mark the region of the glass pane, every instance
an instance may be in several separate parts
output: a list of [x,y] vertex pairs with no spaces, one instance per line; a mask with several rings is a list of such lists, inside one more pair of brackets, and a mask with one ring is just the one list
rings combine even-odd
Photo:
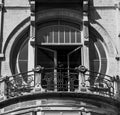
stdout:
[[80,115],[79,112],[71,111],[66,111],[65,113],[64,111],[62,115]]
[[39,32],[39,35],[37,32],[38,36],[37,34],[38,40],[36,41],[40,42],[45,43],[76,43],[76,42],[80,43],[81,41],[80,37],[81,39],[80,31],[78,32],[79,31],[69,26],[61,25],[52,25],[54,26],[50,26],[46,28],[45,28]]
[[45,88],[49,90],[53,90],[54,88],[54,82],[53,81],[54,75],[53,70],[54,72],[54,52],[50,51],[47,49],[38,48],[37,53],[37,65],[39,65],[45,68],[42,72],[42,82],[41,80],[42,84],[41,84],[43,88]]
[[72,29],[71,32],[71,43],[75,43],[75,30]]
[[[38,41],[42,42],[43,43],[47,43],[48,41],[48,33],[47,35],[46,30],[41,30],[43,31],[39,33],[40,35],[38,39]],[[48,29],[47,30],[48,32]]]
[[60,34],[60,43],[64,43],[64,27],[60,26],[60,30],[59,28]]
[[[19,69],[21,73],[22,73],[27,71],[28,61],[24,60],[19,60]],[[22,74],[23,78],[26,82],[27,80],[27,74],[23,74],[25,75]]]
[[79,49],[73,52],[69,57],[69,61],[70,65],[69,64],[70,68],[74,68],[79,66],[80,64],[81,66],[81,48],[79,48]]
[[48,43],[53,43],[53,29],[51,28],[49,28],[47,32],[46,30],[48,37]]
[[54,29],[54,43],[58,43],[59,42],[58,39],[58,28],[56,26]]
[[81,43],[81,34],[78,30],[77,35],[77,43]]
[[[28,64],[28,43],[25,43],[23,47],[21,48],[20,53],[18,58],[19,72],[23,72],[22,73],[27,71],[28,66],[27,68]],[[16,67],[17,67],[17,66],[16,65]]]
[[69,43],[70,41],[69,40],[70,38],[69,33],[69,29],[67,28],[65,28],[65,43]]
[[19,68],[21,72],[23,72],[27,71],[27,65],[28,61],[24,60],[19,60]]
[[28,43],[26,43],[22,48],[19,55],[19,59],[23,60],[27,60],[28,58]]
[[[89,53],[90,51],[89,55],[90,61],[90,67],[91,71],[95,71],[98,72],[100,64],[99,56],[94,44],[94,42],[90,41],[89,51],[90,49]],[[96,75],[96,74],[95,73],[95,75]]]
[[59,111],[58,112],[52,111],[54,112],[50,111],[48,112],[44,112],[44,115],[61,115]]
[[50,51],[44,49],[38,48],[37,51],[37,65],[41,65],[43,67],[49,68],[54,67],[54,53]]
[[62,68],[66,68],[67,66],[67,50],[65,49],[61,49],[57,51],[57,55],[58,67],[59,65],[62,66]]

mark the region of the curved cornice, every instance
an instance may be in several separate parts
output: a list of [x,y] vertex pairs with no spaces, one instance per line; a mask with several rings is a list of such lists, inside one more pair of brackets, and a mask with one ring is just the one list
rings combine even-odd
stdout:
[[65,20],[74,22],[75,21],[77,23],[81,23],[82,21],[82,12],[75,10],[60,8],[58,9],[52,9],[40,11],[36,13],[36,23],[37,23],[41,21],[48,21],[46,20],[50,21],[48,20],[59,19],[67,19]]

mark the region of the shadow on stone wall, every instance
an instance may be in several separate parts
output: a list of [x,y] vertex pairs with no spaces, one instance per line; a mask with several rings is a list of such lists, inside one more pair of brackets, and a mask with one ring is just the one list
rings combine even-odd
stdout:
[[94,1],[92,0],[90,0],[89,7],[90,5],[89,9],[90,8],[89,12],[88,15],[89,13],[89,18],[91,22],[91,23],[95,23],[95,21],[101,19],[101,18],[96,9],[94,6]]

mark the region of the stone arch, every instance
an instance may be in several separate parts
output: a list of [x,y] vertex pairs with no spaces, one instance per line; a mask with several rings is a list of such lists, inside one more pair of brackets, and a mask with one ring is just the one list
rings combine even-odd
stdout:
[[[45,10],[37,12],[36,24],[38,24],[38,25],[45,22],[52,20],[58,19],[62,20],[66,20],[70,22],[71,22],[75,23],[74,22],[79,25],[83,24],[82,23],[83,18],[82,15],[82,11],[70,10],[72,9],[58,8],[60,9],[55,9]],[[112,39],[105,29],[104,28],[104,27],[97,22],[92,23],[94,22],[91,20],[89,20],[90,24],[90,27],[101,36],[101,45],[102,43],[105,50],[108,60],[107,60],[109,63],[109,57],[114,57],[117,53],[117,51],[113,43],[112,44]],[[109,65],[110,64],[106,65],[109,66]],[[109,68],[108,66],[107,68]]]
[[[3,53],[5,54],[5,61],[2,63],[4,63],[2,69],[3,69],[2,73],[3,71],[2,75],[6,75],[6,72],[8,75],[12,75],[10,74],[12,73],[10,68],[11,67],[10,58],[14,58],[13,57],[11,57],[11,53],[12,55],[13,51],[14,44],[18,42],[20,38],[21,39],[24,35],[29,33],[30,19],[28,16],[26,19],[22,21],[19,25],[16,26],[12,32],[11,32],[6,41],[3,49]],[[29,36],[28,34],[27,36]]]
[[[45,21],[54,20],[56,19],[67,20],[70,22],[75,22],[77,24],[81,25],[82,23],[82,12],[74,10],[66,9],[53,9],[49,10],[46,10],[37,12],[36,22],[37,24],[42,23]],[[10,58],[9,59],[10,55],[10,52],[12,52],[11,47],[12,49],[12,45],[14,45],[14,42],[18,39],[19,39],[21,35],[27,31],[30,24],[29,18],[27,18],[17,26],[9,36],[5,44],[4,49],[3,51],[6,57],[5,63],[6,61],[5,67],[3,67],[3,68],[6,74],[6,70],[8,70],[7,74],[8,73],[12,74],[11,73],[10,70],[10,66],[9,62]],[[90,23],[91,27],[95,29],[102,37],[103,39],[103,43],[105,47],[107,50],[108,55],[110,56],[114,56],[117,52],[114,45],[112,44],[112,40],[109,35],[105,30],[100,24],[96,22],[97,23]],[[3,73],[4,75],[4,72]]]
[[90,23],[90,25],[93,29],[99,33],[102,39],[102,43],[106,52],[107,56],[107,62],[108,62],[106,74],[108,74],[112,76],[113,74],[114,76],[117,70],[117,64],[115,60],[115,56],[116,56],[118,52],[116,47],[112,39],[108,33],[103,26],[96,22],[92,23]]
[[113,44],[113,40],[112,39],[108,33],[104,28],[103,26],[96,22],[97,23],[90,23],[91,27],[93,27],[100,35],[103,39],[103,43],[105,46],[107,50],[108,55],[111,56],[113,56],[118,53],[117,52],[115,45]]

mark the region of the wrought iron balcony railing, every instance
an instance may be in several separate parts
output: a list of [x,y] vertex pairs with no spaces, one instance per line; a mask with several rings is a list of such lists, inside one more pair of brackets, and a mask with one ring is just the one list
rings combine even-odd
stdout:
[[118,88],[118,82],[119,80],[117,78],[102,74],[97,72],[93,72],[89,70],[87,70],[84,66],[80,66],[75,68],[43,68],[39,66],[31,71],[26,72],[18,74],[12,76],[8,76],[0,80],[1,88],[0,97],[5,96],[3,97],[10,98],[27,94],[33,92],[39,91],[40,92],[64,92],[87,93],[105,96],[113,98],[115,98],[117,94]]

